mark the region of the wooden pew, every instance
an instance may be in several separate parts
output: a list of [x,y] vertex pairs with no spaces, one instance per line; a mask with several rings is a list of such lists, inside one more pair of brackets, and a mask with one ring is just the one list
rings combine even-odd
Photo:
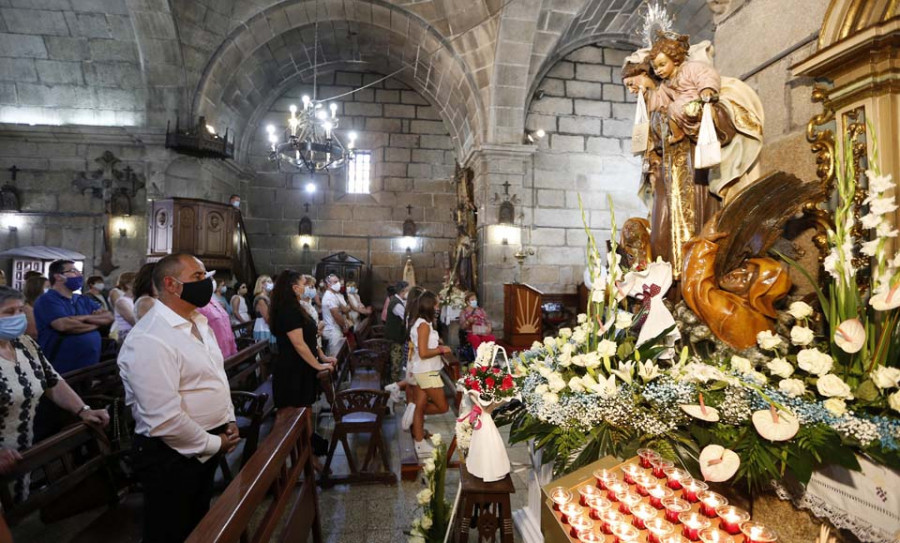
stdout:
[[[271,541],[276,531],[280,528],[280,535],[277,540],[283,542],[307,542],[311,533],[314,543],[321,543],[322,537],[310,438],[313,429],[310,410],[303,408],[287,408],[279,410],[274,427],[257,452],[236,476],[188,538],[186,543],[235,543],[243,540],[261,543]],[[260,507],[266,508],[262,517],[256,513]],[[299,485],[299,493],[294,491]]]
[[83,398],[93,396],[124,397],[124,389],[119,376],[119,371],[116,359],[111,359],[89,366],[68,372],[60,376]]
[[254,343],[253,334],[253,329],[255,322],[252,318],[249,322],[232,325],[232,330],[235,335],[236,344],[240,350]]

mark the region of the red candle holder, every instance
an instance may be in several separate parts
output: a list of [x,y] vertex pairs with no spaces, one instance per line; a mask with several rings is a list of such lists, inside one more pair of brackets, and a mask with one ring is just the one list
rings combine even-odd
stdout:
[[594,520],[600,520],[602,513],[610,509],[612,506],[611,502],[602,496],[597,496],[589,499],[587,504],[590,509],[590,518]]
[[700,540],[704,543],[734,543],[734,539],[727,535],[725,535],[717,529],[712,527],[704,529],[700,533]]
[[614,502],[618,501],[617,495],[628,490],[628,485],[622,481],[615,481],[608,484],[607,487],[607,499]]
[[682,498],[691,503],[695,503],[699,501],[699,493],[708,490],[708,485],[701,481],[696,480],[692,478],[682,484]]
[[615,537],[615,543],[636,543],[639,539],[640,535],[640,531],[632,525],[625,523],[621,523],[614,528],[612,533]]
[[716,509],[721,506],[728,505],[728,501],[724,496],[712,491],[706,490],[699,493],[700,505],[700,510],[702,514],[710,518],[716,518],[717,516]]
[[663,500],[667,498],[674,498],[674,491],[665,486],[657,484],[648,488],[649,501],[651,505],[657,509],[664,509]]
[[743,523],[741,526],[741,531],[745,538],[745,543],[773,543],[777,541],[777,535],[775,531],[757,522],[748,521]]
[[709,527],[711,523],[709,519],[695,512],[686,511],[679,514],[678,520],[682,525],[682,535],[692,541],[698,541],[700,538],[700,532]]
[[561,506],[570,502],[573,497],[572,493],[564,487],[558,486],[560,487],[554,487],[549,493],[550,498],[554,503],[553,510],[559,511]]
[[617,496],[619,504],[619,512],[625,515],[630,515],[632,511],[632,508],[641,503],[642,497],[635,492],[627,491],[619,493]]
[[562,505],[560,509],[561,515],[561,521],[565,524],[569,524],[573,517],[583,516],[583,507],[574,502],[569,502],[569,503]]
[[665,469],[669,468],[674,467],[674,462],[659,457],[658,458],[651,460],[652,474],[658,479],[665,479],[666,477]]
[[640,463],[643,468],[647,469],[652,467],[652,461],[661,457],[655,450],[647,448],[641,448],[643,449],[638,449],[637,453],[640,459]]
[[618,475],[606,469],[594,470],[593,475],[596,481],[596,486],[601,489],[606,490],[608,484],[618,480]]
[[673,490],[680,490],[682,487],[682,483],[687,481],[690,477],[690,474],[684,470],[673,466],[665,468],[664,472],[667,478],[667,486]]
[[682,513],[690,511],[691,505],[687,502],[678,498],[672,497],[662,499],[662,503],[666,510],[666,520],[676,524],[680,522],[679,515]]
[[625,482],[630,485],[635,484],[635,477],[640,474],[644,473],[643,469],[637,464],[630,463],[623,466],[622,471]]
[[578,516],[570,519],[570,534],[573,538],[577,538],[581,532],[593,530],[592,529],[594,525],[594,521],[584,516]]
[[648,543],[661,543],[661,540],[674,532],[674,526],[669,522],[662,518],[657,517],[649,520],[645,523],[648,531]]
[[606,534],[612,534],[612,528],[613,528],[624,522],[624,515],[613,509],[610,509],[601,514],[601,531]]
[[648,496],[648,488],[653,486],[657,484],[657,480],[649,473],[642,473],[634,477],[635,483],[635,489],[640,495],[644,496]]
[[716,508],[716,513],[720,519],[720,529],[731,535],[737,535],[741,533],[741,524],[750,520],[750,514],[743,510],[734,506],[727,505]]
[[587,485],[582,487],[578,488],[578,493],[580,496],[580,504],[583,506],[588,506],[588,499],[595,497],[602,497],[602,491],[595,486],[591,485]]
[[631,513],[633,517],[632,524],[637,528],[641,530],[647,529],[646,523],[652,519],[656,518],[658,514],[657,510],[647,503],[639,503],[631,508]]

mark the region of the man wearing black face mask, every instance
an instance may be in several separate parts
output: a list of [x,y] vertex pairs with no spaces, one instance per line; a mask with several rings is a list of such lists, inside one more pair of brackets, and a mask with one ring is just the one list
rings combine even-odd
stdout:
[[166,256],[155,265],[152,280],[159,295],[158,301],[130,332],[122,347],[118,362],[126,393],[126,404],[130,406],[136,423],[134,446],[134,470],[144,489],[144,518],[143,541],[147,543],[184,541],[208,510],[213,491],[213,481],[218,455],[234,450],[239,439],[223,358],[216,339],[205,317],[195,310],[208,304],[213,294],[213,283],[202,262],[188,253]]
[[51,288],[48,292],[38,298],[34,306],[35,321],[38,329],[39,344],[54,368],[61,374],[100,362],[101,338],[98,328],[111,325],[113,317],[110,312],[101,308],[100,304],[90,298],[73,292],[83,290],[84,278],[73,262],[68,260],[58,260],[51,263],[48,272]]

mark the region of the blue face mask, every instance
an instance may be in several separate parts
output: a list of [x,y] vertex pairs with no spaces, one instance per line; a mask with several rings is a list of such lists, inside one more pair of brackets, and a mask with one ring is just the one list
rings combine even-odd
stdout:
[[0,318],[0,340],[12,340],[24,334],[27,327],[27,320],[24,313],[13,316]]
[[356,287],[349,287],[347,290],[347,292],[351,294],[355,294],[357,291]]
[[311,299],[315,297],[316,293],[316,289],[313,287],[306,287],[305,290],[304,296],[307,298]]
[[84,282],[84,277],[79,275],[74,277],[68,277],[66,280],[65,285],[69,290],[74,291],[80,290],[83,286]]
[[469,305],[473,308],[477,308],[478,304],[477,300],[471,300],[469,303]]

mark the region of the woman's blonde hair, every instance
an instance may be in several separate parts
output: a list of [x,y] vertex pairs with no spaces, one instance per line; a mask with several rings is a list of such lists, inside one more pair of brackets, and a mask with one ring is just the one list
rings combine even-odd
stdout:
[[116,287],[124,291],[130,286],[134,287],[133,286],[134,281],[137,274],[134,272],[123,272],[119,277],[117,281]]
[[355,287],[357,286],[357,283],[354,281],[346,281],[345,286],[346,288]]
[[271,277],[267,275],[260,275],[256,281],[253,294],[257,296],[261,294],[266,294],[264,286],[266,282],[272,281]]

